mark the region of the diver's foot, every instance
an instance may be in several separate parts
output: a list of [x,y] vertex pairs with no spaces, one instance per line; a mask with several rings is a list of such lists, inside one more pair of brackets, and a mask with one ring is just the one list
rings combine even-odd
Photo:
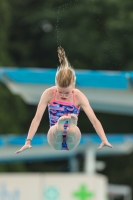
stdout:
[[68,124],[67,133],[71,135],[68,136],[73,136],[75,134],[75,130],[77,123],[77,116],[74,114],[70,114],[69,116],[71,117],[68,122]]
[[59,118],[57,124],[57,134],[59,135],[63,133],[64,131],[64,126],[65,122],[69,120],[70,118],[70,116],[63,116]]

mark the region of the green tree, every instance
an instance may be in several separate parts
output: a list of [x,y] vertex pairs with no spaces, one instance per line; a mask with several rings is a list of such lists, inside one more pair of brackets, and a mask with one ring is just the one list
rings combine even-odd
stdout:
[[105,0],[99,1],[100,0],[89,1],[85,0],[81,1],[67,1],[69,0],[61,1],[62,0],[54,1],[41,1],[37,2],[32,0],[26,1],[20,1],[12,0],[10,3],[12,19],[9,32],[8,52],[15,61],[15,66],[44,67],[56,67],[57,63],[58,63],[56,51],[57,45],[61,44],[66,50],[68,57],[75,68],[92,69],[119,70],[129,70],[133,69],[132,65],[133,61],[132,57],[133,45],[132,46],[133,41],[132,37],[133,29],[132,25],[133,21],[132,7],[133,7],[131,0],[123,1],[125,0],[117,1],[112,0],[106,1]]
[[14,64],[13,60],[9,52],[8,53],[9,41],[10,29],[12,14],[10,11],[10,5],[8,1],[6,0],[1,0],[0,3],[0,67],[1,65],[4,66],[9,66]]

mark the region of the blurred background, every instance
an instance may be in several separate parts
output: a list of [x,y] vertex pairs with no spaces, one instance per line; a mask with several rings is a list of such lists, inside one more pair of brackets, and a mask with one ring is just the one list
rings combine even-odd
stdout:
[[[24,68],[39,69],[43,70],[48,69],[56,69],[59,64],[57,53],[57,47],[61,45],[65,50],[71,65],[77,70],[94,70],[94,72],[104,70],[118,72],[133,71],[133,5],[132,0],[107,0],[92,0],[90,1],[86,0],[78,1],[60,0],[52,1],[46,0],[42,1],[26,0],[0,0],[0,63],[1,69]],[[19,136],[26,136],[31,122],[36,111],[36,104],[27,103],[22,99],[20,95],[13,94],[2,80],[0,83],[0,133],[1,137],[14,135]],[[125,197],[121,193],[127,188],[133,189],[133,155],[132,151],[128,154],[113,154],[112,156],[104,155],[97,156],[97,160],[101,161],[106,165],[99,170],[94,171],[105,176],[110,184],[121,185],[125,185],[124,189],[120,188],[120,195],[113,195],[114,190],[107,199],[114,200],[131,200],[131,197]],[[0,161],[0,180],[4,180],[3,173],[6,181],[6,173],[33,173],[38,172],[51,173],[60,173],[67,174],[77,172],[77,168],[70,170],[70,164],[65,156],[64,159],[52,159],[46,160],[42,158],[38,160],[33,159],[21,160],[16,161],[12,160]],[[112,112],[100,111],[94,109],[96,116],[100,121],[106,133],[113,136],[126,135],[132,135],[133,131],[133,114],[116,113]],[[78,123],[81,130],[84,135],[95,134],[93,127],[84,113],[81,111]],[[49,128],[48,111],[46,110],[37,132],[46,134]],[[75,156],[79,163],[78,172],[84,173],[85,154],[79,151]],[[19,200],[19,197],[3,197],[1,193],[0,200]],[[91,197],[75,198],[76,199],[82,200],[95,199]],[[0,158],[3,158],[2,149],[0,146]],[[49,198],[43,197],[47,200],[53,200],[52,196]],[[95,148],[99,146],[98,142]],[[132,87],[130,89],[133,94]]]

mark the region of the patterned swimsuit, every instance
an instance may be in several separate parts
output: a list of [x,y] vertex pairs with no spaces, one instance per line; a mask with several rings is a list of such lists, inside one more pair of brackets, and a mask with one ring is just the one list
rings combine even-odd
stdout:
[[[49,119],[50,123],[50,127],[56,124],[59,118],[64,115],[72,114],[76,114],[77,116],[78,117],[80,109],[75,105],[75,99],[74,90],[73,93],[73,102],[64,102],[56,100],[56,95],[57,91],[55,89],[54,94],[54,98],[48,105]],[[64,131],[62,137],[62,146],[61,150],[69,150],[67,146],[66,139],[66,130],[68,126],[68,121],[66,121],[64,125]]]

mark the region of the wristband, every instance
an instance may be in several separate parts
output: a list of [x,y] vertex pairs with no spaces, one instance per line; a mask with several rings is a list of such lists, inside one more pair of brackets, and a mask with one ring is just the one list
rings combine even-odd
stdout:
[[30,139],[26,139],[26,141],[31,141],[29,142],[33,141]]

